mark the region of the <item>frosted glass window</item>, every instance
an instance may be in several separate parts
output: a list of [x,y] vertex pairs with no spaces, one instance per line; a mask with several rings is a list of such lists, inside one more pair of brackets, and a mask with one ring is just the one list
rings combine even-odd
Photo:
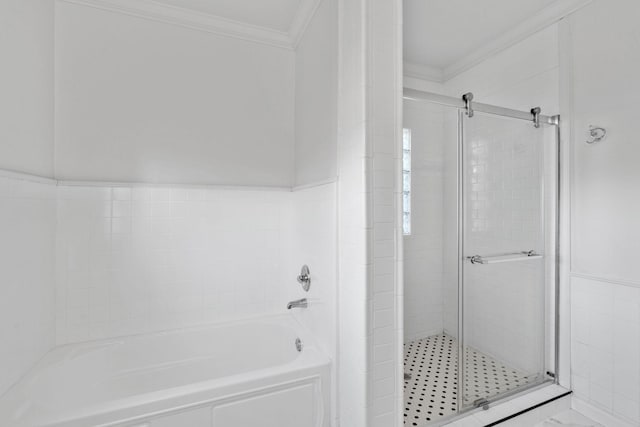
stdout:
[[402,184],[403,196],[402,200],[403,206],[403,235],[411,235],[411,129],[405,128],[403,130],[403,157]]

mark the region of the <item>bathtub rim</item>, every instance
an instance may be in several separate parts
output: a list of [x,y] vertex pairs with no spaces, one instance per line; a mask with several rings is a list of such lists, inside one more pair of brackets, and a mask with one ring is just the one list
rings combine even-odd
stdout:
[[[0,397],[0,415],[0,421],[16,427],[55,427],[83,425],[77,423],[83,420],[110,416],[117,417],[117,421],[107,421],[96,426],[112,426],[154,416],[155,417],[226,400],[231,396],[242,396],[291,384],[300,383],[301,379],[316,379],[322,383],[321,390],[325,407],[331,404],[329,393],[331,377],[330,372],[332,361],[322,350],[308,330],[295,315],[287,313],[259,315],[236,319],[198,324],[177,329],[172,329],[65,344],[54,348],[42,357],[29,372]],[[72,363],[73,353],[86,351],[103,346],[110,346],[131,340],[226,328],[265,322],[290,328],[304,341],[304,348],[299,356],[290,361],[276,365],[174,387],[166,388],[77,408],[77,411],[43,411],[43,415],[34,414],[16,419],[12,417],[20,407],[34,402],[28,398],[29,388],[42,371],[61,363]],[[223,390],[245,387],[230,395]]]

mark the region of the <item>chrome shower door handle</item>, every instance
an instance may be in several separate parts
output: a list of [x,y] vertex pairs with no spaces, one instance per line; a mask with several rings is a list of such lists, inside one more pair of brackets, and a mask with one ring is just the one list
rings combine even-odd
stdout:
[[491,264],[509,262],[528,260],[534,260],[543,258],[543,255],[538,253],[534,250],[528,250],[519,252],[487,256],[475,255],[471,256],[467,256],[466,259],[470,261],[471,264]]

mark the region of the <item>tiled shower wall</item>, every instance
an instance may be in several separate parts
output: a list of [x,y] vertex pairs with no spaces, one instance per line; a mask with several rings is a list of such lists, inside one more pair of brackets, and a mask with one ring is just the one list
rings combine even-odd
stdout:
[[291,193],[284,191],[239,191],[204,188],[139,187],[86,187],[60,186],[58,195],[57,284],[57,344],[182,327],[206,322],[232,319],[282,311],[287,300],[282,273],[284,224],[283,213]]
[[0,240],[0,336],[3,340],[0,346],[0,396],[23,375],[53,346],[55,341],[54,316],[54,295],[55,197],[56,188],[54,181],[20,177],[16,176],[0,176]]
[[571,356],[571,384],[576,397],[635,425],[640,423],[640,336],[640,288],[624,284],[577,277],[571,277],[571,323],[572,333]]
[[[289,202],[283,218],[287,227],[285,235],[283,269],[283,279],[280,284],[287,297],[286,301],[307,297],[310,303],[306,310],[292,310],[291,314],[303,324],[307,326],[325,353],[335,360],[337,347],[337,252],[336,183],[330,183],[294,192],[289,195]],[[305,292],[295,279],[304,263],[309,266],[312,280],[309,292]],[[336,364],[332,364],[332,413],[336,415]],[[280,303],[276,308],[282,308]]]

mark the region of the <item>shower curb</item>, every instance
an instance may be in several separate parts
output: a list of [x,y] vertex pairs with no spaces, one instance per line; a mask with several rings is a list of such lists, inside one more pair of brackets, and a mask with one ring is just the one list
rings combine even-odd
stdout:
[[547,400],[534,405],[526,409],[522,410],[496,421],[490,423],[485,425],[484,427],[490,427],[495,426],[512,419],[545,405],[562,398],[571,395],[573,392],[570,390]]

